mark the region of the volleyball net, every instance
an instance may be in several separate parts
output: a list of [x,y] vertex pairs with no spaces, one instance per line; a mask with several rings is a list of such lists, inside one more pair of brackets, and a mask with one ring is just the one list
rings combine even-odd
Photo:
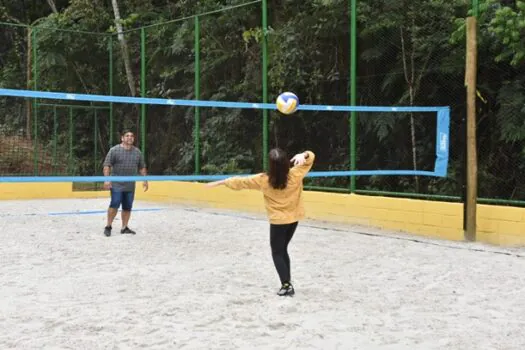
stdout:
[[[321,180],[339,181],[342,186],[350,176],[416,176],[447,177],[450,113],[448,107],[423,107],[312,105],[302,104],[294,115],[285,116],[278,113],[274,103],[216,101],[133,97],[10,89],[0,89],[0,118],[8,119],[28,105],[37,106],[38,110],[32,121],[33,134],[30,140],[22,136],[17,136],[16,130],[4,130],[0,144],[0,182],[102,182],[108,180],[102,174],[104,156],[110,148],[120,142],[119,133],[126,128],[126,120],[111,121],[109,117],[111,108],[124,108],[130,113],[125,117],[132,120],[141,118],[141,110],[146,109],[148,118],[135,122],[136,146],[144,152],[149,176],[112,177],[112,181],[207,181],[238,175],[254,174],[267,169],[267,151],[274,147],[284,148],[291,156],[305,149],[312,149],[318,156],[313,170],[307,177],[314,179],[311,184],[328,185]],[[360,137],[355,151],[351,149],[351,126],[348,112],[356,112],[361,133],[365,136],[368,129],[385,128],[383,139]],[[405,129],[406,138],[393,140],[388,137],[389,128]],[[374,154],[359,154],[359,147],[366,145],[369,150],[371,145],[378,151]],[[266,124],[262,117],[262,110],[268,110],[271,116]],[[354,169],[351,169],[352,152],[355,152]],[[194,112],[197,107],[200,111],[197,118]],[[372,135],[382,135],[375,130]]]

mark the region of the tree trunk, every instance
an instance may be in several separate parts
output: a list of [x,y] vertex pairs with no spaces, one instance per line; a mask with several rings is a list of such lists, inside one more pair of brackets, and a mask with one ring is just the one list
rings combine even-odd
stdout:
[[[74,71],[78,78],[86,93],[89,93],[89,90],[86,83],[85,82],[80,73],[80,71],[78,67],[74,61],[72,62],[71,62]],[[51,9],[54,14],[58,14],[58,13],[54,0],[47,0],[48,3]]]
[[121,19],[117,0],[112,0],[112,5],[114,13],[115,21],[118,37],[119,42],[121,47],[125,68],[127,79],[131,94],[134,98],[136,96],[136,92],[134,79],[133,74],[131,68],[131,64],[128,47],[125,37],[123,33],[123,29],[121,23]]
[[47,0],[47,1],[49,5],[52,10],[53,13],[58,13],[56,6],[54,2],[54,0]]
[[[409,102],[410,106],[413,106],[415,98],[414,79],[415,81],[415,58],[414,60],[415,53],[415,49],[412,44],[410,56],[410,68],[408,67],[407,60],[407,56],[408,54],[405,45],[405,41],[403,27],[400,27],[400,32],[402,55],[403,67],[405,79],[407,83],[409,90]],[[413,171],[417,170],[417,153],[415,135],[415,126],[413,113],[410,113],[410,125],[411,137],[412,159]],[[416,174],[415,178],[416,192],[419,192],[419,178]]]

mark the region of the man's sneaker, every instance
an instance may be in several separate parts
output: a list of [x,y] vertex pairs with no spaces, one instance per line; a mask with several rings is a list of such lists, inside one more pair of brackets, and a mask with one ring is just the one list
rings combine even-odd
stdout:
[[125,228],[121,229],[120,233],[123,234],[136,234],[136,232],[130,229],[126,226]]
[[293,286],[289,283],[284,283],[281,288],[277,294],[280,296],[293,296],[295,293]]
[[111,232],[112,228],[111,226],[106,226],[104,229],[104,235],[107,237],[111,236]]

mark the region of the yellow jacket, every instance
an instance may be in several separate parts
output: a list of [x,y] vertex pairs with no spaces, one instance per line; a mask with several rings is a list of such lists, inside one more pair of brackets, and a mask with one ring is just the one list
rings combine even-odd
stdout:
[[259,190],[263,193],[266,211],[271,224],[288,224],[298,221],[303,218],[305,213],[302,196],[303,186],[303,179],[312,167],[316,155],[310,151],[306,151],[309,155],[306,160],[305,164],[292,167],[289,172],[287,186],[283,189],[275,189],[271,187],[267,173],[262,173],[247,177],[235,177],[227,179],[224,183],[228,188],[235,190],[250,189]]

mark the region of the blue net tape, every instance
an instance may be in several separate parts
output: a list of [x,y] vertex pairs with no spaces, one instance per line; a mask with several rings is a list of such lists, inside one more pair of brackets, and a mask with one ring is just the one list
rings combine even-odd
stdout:
[[[450,111],[449,107],[417,107],[359,106],[327,105],[300,105],[298,110],[311,111],[358,112],[432,112],[437,113],[436,124],[436,158],[433,171],[407,170],[362,170],[310,172],[307,177],[337,177],[360,176],[372,176],[381,175],[385,176],[412,175],[446,177],[447,173],[449,154],[449,139]],[[47,99],[75,101],[140,104],[174,106],[255,109],[263,109],[276,110],[276,104],[262,103],[190,100],[115,96],[24,90],[0,89],[0,96],[40,99]],[[144,180],[159,181],[206,181],[222,179],[232,176],[247,176],[243,174],[231,174],[229,175],[187,175],[137,176],[133,177],[127,176],[111,177],[111,181],[140,181]],[[100,182],[107,181],[108,177],[100,176],[9,176],[0,178],[0,182]]]
[[[134,97],[98,95],[69,93],[50,92],[26,90],[0,89],[0,96],[48,99],[75,101],[140,104],[174,106],[207,107],[226,108],[255,109],[263,109],[276,110],[275,104],[263,103],[234,102],[218,101],[189,100]],[[448,107],[397,107],[375,106],[358,106],[328,105],[299,105],[298,110],[312,111],[357,112],[437,112],[441,110],[448,109]]]
[[[31,182],[103,182],[108,181],[117,182],[152,181],[185,181],[189,182],[194,181],[210,181],[219,180],[234,176],[249,176],[252,174],[229,174],[227,175],[159,175],[137,176],[111,176],[107,177],[103,176],[34,176],[0,177],[0,182],[12,183]],[[376,175],[410,175],[433,176],[438,176],[435,172],[425,171],[403,170],[365,170],[363,171],[337,171],[315,172],[311,172],[306,176],[311,178],[320,177],[338,177]]]

